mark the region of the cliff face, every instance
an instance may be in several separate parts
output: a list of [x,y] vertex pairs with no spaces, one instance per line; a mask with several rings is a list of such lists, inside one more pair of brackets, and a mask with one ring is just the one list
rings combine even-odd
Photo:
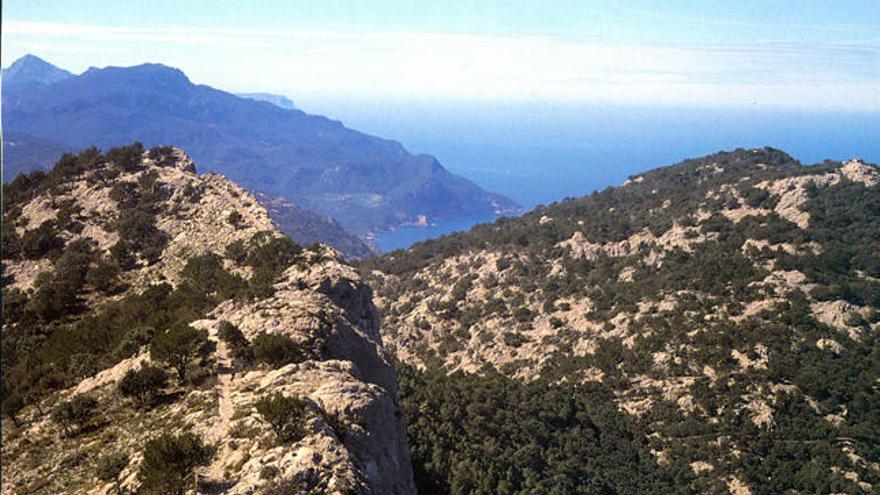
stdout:
[[[880,288],[877,242],[880,237],[880,170],[859,160],[804,166],[778,150],[758,149],[721,153],[640,174],[620,187],[542,208],[533,212],[389,254],[363,264],[383,314],[383,338],[400,360],[418,367],[483,374],[486,366],[531,384],[583,383],[608,391],[619,409],[643,427],[657,463],[676,469],[682,485],[698,492],[767,493],[824,491],[858,493],[873,490],[880,476],[874,447],[880,401],[876,386]],[[435,447],[410,444],[414,453]]]
[[[215,450],[210,460],[196,468],[192,481],[213,493],[252,494],[286,489],[317,493],[415,493],[405,435],[405,421],[397,404],[397,378],[383,353],[378,318],[369,289],[335,251],[323,245],[304,250],[285,240],[256,198],[224,177],[212,174],[197,175],[190,159],[177,149],[142,150],[132,147],[103,156],[95,153],[62,159],[53,172],[14,183],[4,191],[4,390],[6,418],[3,430],[3,493],[114,493],[116,485],[133,492],[141,487],[144,444],[164,433],[192,433]],[[159,335],[180,324],[205,332],[208,342],[186,368],[187,380],[165,385],[148,406],[138,406],[120,393],[121,378],[145,365],[171,370],[151,349]],[[255,404],[275,393],[303,400],[302,433],[295,441],[281,442]],[[298,357],[270,365],[253,358],[257,337],[287,336]],[[53,412],[80,396],[96,401],[84,423],[70,428]],[[110,453],[126,455],[115,478],[108,478],[102,470]],[[221,325],[237,326],[245,340],[234,344],[219,337]]]

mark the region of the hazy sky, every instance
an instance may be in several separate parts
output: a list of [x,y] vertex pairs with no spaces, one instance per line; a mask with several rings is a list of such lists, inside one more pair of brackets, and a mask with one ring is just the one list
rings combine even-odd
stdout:
[[233,91],[266,91],[282,93],[301,103],[342,99],[403,99],[687,105],[717,107],[753,107],[836,108],[880,112],[880,1],[853,1],[595,1],[331,1],[159,1],[79,0],[75,2],[7,0],[3,1],[2,66],[29,52],[76,73],[89,67],[159,62],[182,68],[193,81]]

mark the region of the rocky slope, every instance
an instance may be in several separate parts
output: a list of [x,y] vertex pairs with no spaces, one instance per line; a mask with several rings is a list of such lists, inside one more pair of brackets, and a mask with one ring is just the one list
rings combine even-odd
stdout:
[[[205,170],[221,173],[245,187],[283,197],[304,208],[337,220],[344,229],[358,236],[414,222],[423,214],[430,221],[461,218],[517,209],[511,200],[483,190],[468,180],[450,173],[432,156],[410,154],[400,143],[361,133],[331,119],[244,98],[203,85],[193,84],[181,70],[158,64],[147,64],[131,67],[93,68],[32,90],[3,92],[4,133],[15,133],[20,148],[4,157],[4,165],[11,170],[33,170],[42,165],[38,147],[26,145],[36,140],[61,144],[68,151],[95,145],[105,149],[138,140],[148,145],[175,145],[187,150]],[[3,80],[10,88],[18,87],[13,72]],[[34,65],[36,57],[28,57],[17,65]]]
[[[99,153],[95,150],[63,157],[50,174],[23,176],[4,188],[4,226],[3,428],[2,435],[3,494],[134,492],[143,484],[144,445],[163,434],[191,433],[213,449],[211,459],[199,466],[190,481],[213,493],[247,494],[292,491],[312,493],[415,493],[402,415],[397,404],[397,378],[383,355],[378,316],[368,288],[335,250],[319,245],[305,251],[283,237],[256,198],[226,178],[213,174],[197,175],[190,159],[179,149],[161,148],[145,151],[135,146]],[[156,352],[156,339],[178,325],[205,331],[208,341],[185,368],[186,380],[168,382],[145,407],[121,395],[120,380],[146,364],[170,370]],[[295,441],[281,442],[255,405],[272,392],[303,400],[302,433]],[[287,337],[298,357],[275,365],[242,357],[236,352],[251,349],[263,334]],[[78,428],[63,422],[58,412],[81,396],[95,401]],[[234,347],[220,337],[219,328],[232,323],[245,338]],[[113,477],[106,475],[111,454],[122,456]]]
[[[484,374],[486,365],[524,382],[587,384],[612,396],[617,408],[641,426],[656,463],[669,469],[689,493],[870,493],[880,485],[880,381],[880,170],[859,160],[804,166],[780,151],[767,148],[721,153],[640,174],[619,187],[538,209],[520,218],[506,219],[365,262],[362,267],[377,292],[385,342],[403,362],[429,369]],[[432,452],[434,437],[420,432],[411,445],[413,452]],[[450,406],[440,403],[412,406],[410,424],[419,424],[420,412]],[[416,465],[443,478],[430,459],[416,457]]]

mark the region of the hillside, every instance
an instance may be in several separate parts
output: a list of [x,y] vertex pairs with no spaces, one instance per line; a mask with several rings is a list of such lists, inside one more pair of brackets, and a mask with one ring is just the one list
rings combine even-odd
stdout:
[[[246,188],[282,196],[303,208],[334,218],[348,231],[358,235],[399,226],[424,215],[431,221],[513,210],[517,206],[506,198],[484,191],[467,180],[450,173],[432,156],[410,154],[398,143],[348,129],[339,122],[220,91],[209,86],[193,84],[182,71],[158,64],[145,64],[140,66],[96,68],[27,91],[3,91],[3,131],[18,136],[18,141],[38,140],[60,144],[72,151],[95,145],[104,149],[140,140],[149,146],[172,145],[184,148],[203,169],[224,174]],[[47,165],[43,156],[12,152],[6,161],[7,170],[20,170]],[[4,76],[4,87],[18,87],[11,75]]]
[[239,97],[251,99],[258,101],[264,101],[284,109],[293,110],[296,108],[292,100],[282,95],[267,93],[262,93],[258,92],[256,93],[234,93]]
[[335,251],[320,244],[304,249],[281,234],[254,196],[221,175],[196,173],[193,163],[180,149],[166,147],[147,150],[135,144],[101,153],[95,149],[62,157],[48,174],[37,172],[3,185],[3,420],[2,438],[3,494],[114,493],[181,493],[198,484],[200,493],[259,494],[304,493],[414,493],[403,415],[397,405],[397,377],[382,353],[378,316],[369,289]]
[[[767,148],[720,153],[633,176],[622,186],[537,209],[519,218],[505,219],[363,262],[361,269],[375,290],[383,319],[383,340],[402,362],[402,402],[411,422],[408,433],[419,487],[432,486],[440,493],[490,493],[485,486],[504,484],[506,493],[537,493],[552,479],[558,493],[639,493],[679,491],[683,493],[875,493],[880,480],[880,170],[858,160],[804,166],[779,150]],[[620,471],[579,465],[591,448],[599,465],[629,467]],[[626,448],[634,453],[615,460],[601,457]]]
[[283,233],[300,244],[307,246],[317,242],[328,245],[339,251],[348,259],[359,259],[378,254],[377,250],[365,241],[358,237],[345,231],[340,224],[330,217],[324,217],[313,212],[302,208],[279,196],[271,196],[258,192],[253,193],[261,204],[267,208],[271,219],[275,222]]

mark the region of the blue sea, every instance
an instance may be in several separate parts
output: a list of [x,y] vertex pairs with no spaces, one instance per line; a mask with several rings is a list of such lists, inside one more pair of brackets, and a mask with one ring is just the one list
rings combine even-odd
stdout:
[[[846,160],[857,156],[874,163],[880,162],[880,108],[869,111],[814,111],[753,108],[741,109],[706,109],[659,107],[630,107],[597,105],[501,104],[448,104],[411,102],[340,103],[332,108],[307,109],[335,117],[349,127],[401,142],[411,152],[433,154],[451,171],[473,181],[485,189],[504,194],[527,208],[585,194],[624,182],[629,175],[722,150],[770,146],[784,150],[803,163],[817,163],[827,159]],[[376,242],[382,251],[409,246],[413,243],[494,219],[486,216],[423,227],[407,227],[379,235]]]

